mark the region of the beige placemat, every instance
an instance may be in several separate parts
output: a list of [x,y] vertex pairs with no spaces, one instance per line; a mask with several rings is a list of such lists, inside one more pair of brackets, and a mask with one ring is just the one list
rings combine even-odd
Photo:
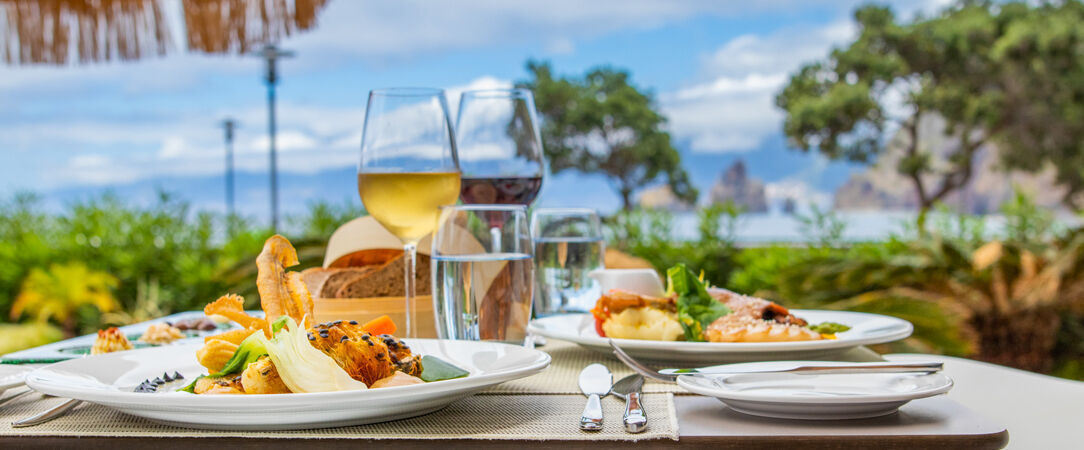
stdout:
[[641,399],[649,417],[649,428],[642,434],[625,434],[621,419],[625,403],[611,397],[603,399],[605,421],[603,431],[590,433],[579,431],[578,423],[586,399],[581,395],[483,395],[472,396],[456,402],[443,410],[416,418],[376,424],[299,431],[222,431],[189,429],[160,424],[97,405],[84,404],[62,417],[35,427],[12,429],[11,422],[38,413],[63,402],[65,400],[34,395],[15,400],[0,409],[0,435],[43,436],[187,437],[277,437],[327,439],[441,439],[582,440],[610,440],[631,441],[661,439],[678,440],[678,430],[672,394],[648,394]]
[[[592,363],[601,363],[610,369],[615,382],[623,377],[634,373],[614,357],[584,348],[570,342],[554,339],[548,339],[546,345],[537,348],[548,353],[552,356],[552,363],[545,371],[529,377],[504,383],[487,390],[486,393],[517,394],[537,393],[554,394],[579,394],[578,375],[583,368]],[[870,361],[883,361],[879,354],[864,347],[856,347],[837,354],[815,359],[833,360],[857,362]],[[667,393],[691,395],[676,385],[648,380],[644,386],[644,393]]]

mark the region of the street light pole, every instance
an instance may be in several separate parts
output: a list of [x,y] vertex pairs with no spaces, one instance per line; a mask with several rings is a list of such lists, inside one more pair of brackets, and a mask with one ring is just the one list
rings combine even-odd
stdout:
[[235,213],[234,192],[234,168],[233,147],[234,131],[238,123],[233,118],[227,118],[221,122],[225,132],[226,158],[226,196],[227,218],[230,234],[233,235],[233,225]]
[[277,158],[276,151],[276,126],[275,103],[275,86],[278,80],[277,71],[277,58],[294,57],[295,52],[280,49],[270,43],[255,54],[265,59],[266,63],[265,81],[268,88],[268,120],[270,171],[271,203],[271,222],[272,232],[277,232],[278,218]]

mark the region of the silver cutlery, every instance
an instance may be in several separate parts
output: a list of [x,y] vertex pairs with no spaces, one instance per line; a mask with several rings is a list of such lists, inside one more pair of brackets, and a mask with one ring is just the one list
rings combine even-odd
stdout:
[[731,374],[740,373],[790,373],[807,375],[814,374],[850,374],[873,373],[931,373],[941,371],[944,365],[938,361],[907,363],[881,362],[857,363],[845,363],[835,362],[813,363],[803,362],[772,368],[740,367],[716,366],[706,368],[686,369],[665,369],[657,371],[634,359],[616,345],[612,340],[608,340],[615,356],[634,371],[646,377],[667,382],[675,382],[679,376],[686,375],[698,376]]
[[630,433],[639,433],[644,431],[647,426],[647,416],[640,402],[640,398],[644,381],[643,375],[634,374],[625,377],[615,383],[611,389],[612,393],[625,401],[625,411],[623,415],[623,421],[626,431]]
[[12,428],[19,428],[33,426],[45,423],[60,417],[83,402],[80,400],[71,399],[46,411],[35,415],[12,423]]
[[580,425],[581,430],[588,431],[598,431],[602,430],[603,413],[600,399],[608,394],[612,385],[612,374],[605,366],[597,363],[586,366],[581,372],[579,378],[579,386],[581,390],[588,398],[587,403],[581,416]]

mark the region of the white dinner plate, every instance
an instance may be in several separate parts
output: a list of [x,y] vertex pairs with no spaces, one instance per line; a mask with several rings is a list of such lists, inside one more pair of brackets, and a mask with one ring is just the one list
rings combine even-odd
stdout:
[[[837,334],[837,338],[811,341],[756,343],[724,343],[614,339],[615,343],[632,357],[661,362],[683,363],[708,361],[717,363],[807,359],[823,357],[858,346],[896,341],[911,336],[914,327],[907,321],[892,317],[874,314],[854,312],[813,310],[790,310],[793,315],[803,318],[809,323],[834,322],[850,326],[851,330]],[[546,337],[570,341],[592,350],[612,354],[607,338],[599,336],[595,329],[594,320],[590,314],[567,314],[547,317],[530,321],[529,332]]]
[[196,362],[195,352],[201,345],[187,345],[141,349],[88,357],[58,363],[35,370],[26,376],[27,386],[45,394],[87,401],[162,423],[192,428],[239,430],[279,430],[321,428],[381,422],[418,416],[439,410],[457,400],[494,385],[538,373],[549,365],[549,354],[519,346],[489,342],[406,339],[415,355],[433,355],[471,372],[467,377],[422,384],[365,390],[318,393],[250,395],[197,395],[175,391],[178,386],[166,385],[157,393],[137,393],[132,391],[144,380],[179,371],[188,382],[207,371]]
[[0,393],[2,393],[8,389],[22,385],[23,385],[26,374],[33,370],[33,369],[29,367],[7,364],[0,364]]
[[[953,381],[942,373],[922,374],[885,374],[879,373],[861,374],[809,375],[778,373],[748,373],[717,376],[683,376],[678,378],[678,385],[691,392],[716,398],[736,411],[752,415],[775,418],[814,420],[829,420],[877,417],[893,413],[901,406],[912,400],[942,394],[951,389]],[[774,362],[761,363],[748,363],[748,365],[770,365]]]

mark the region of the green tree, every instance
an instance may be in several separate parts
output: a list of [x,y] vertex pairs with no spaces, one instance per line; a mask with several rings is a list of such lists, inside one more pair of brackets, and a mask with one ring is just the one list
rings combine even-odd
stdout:
[[[1025,138],[1043,133],[1023,128],[1034,119],[1021,119],[1049,98],[1045,93],[1067,81],[1084,91],[1081,38],[1080,5],[1070,1],[1061,6],[1033,7],[1020,3],[962,2],[933,17],[900,24],[889,7],[865,6],[854,12],[860,34],[850,45],[833,50],[827,59],[803,66],[778,95],[775,103],[786,112],[784,131],[792,145],[806,152],[814,148],[830,158],[870,163],[882,153],[885,130],[900,130],[903,147],[896,169],[911,181],[921,210],[920,223],[933,205],[972,180],[976,153],[986,144],[995,142],[1004,161],[1029,169],[1042,169],[1044,162],[1066,163],[1082,159],[1080,150],[1067,151],[1068,146],[1079,150],[1084,134],[1084,95],[1063,99],[1064,107],[1038,116],[1043,128],[1070,122],[1081,135],[1053,150],[1055,143]],[[945,128],[931,131],[949,142],[947,151],[939,156],[922,144],[930,138],[920,131],[920,119],[930,116],[944,118]],[[1061,39],[1062,46],[1044,52],[1027,50],[1045,39]],[[1070,172],[1084,180],[1081,160],[1058,173]],[[1063,10],[1071,10],[1077,19],[1067,21],[1057,17]],[[1041,29],[1056,25],[1061,33],[1046,33]],[[1030,66],[1048,67],[1034,74]],[[890,114],[898,105],[903,114]],[[1075,41],[1071,51],[1063,47]],[[1071,62],[1073,70],[1061,70]]]
[[631,83],[628,72],[607,67],[592,68],[581,78],[556,77],[549,63],[531,61],[526,65],[532,79],[517,84],[534,92],[537,108],[543,118],[542,135],[547,159],[554,174],[571,168],[584,173],[599,173],[606,176],[620,196],[625,210],[631,209],[633,193],[663,176],[677,197],[693,203],[698,194],[681,165],[680,153],[672,146],[669,133],[664,130],[666,118],[657,111],[650,93],[643,92]]

